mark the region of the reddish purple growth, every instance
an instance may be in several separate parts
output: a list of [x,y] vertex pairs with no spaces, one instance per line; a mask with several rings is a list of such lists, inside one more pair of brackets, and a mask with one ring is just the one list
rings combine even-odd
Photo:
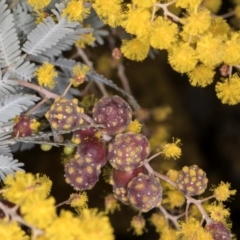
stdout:
[[78,191],[90,189],[95,185],[99,178],[100,172],[100,168],[94,167],[91,163],[87,163],[81,160],[74,159],[65,165],[65,181],[69,184],[76,190]]
[[82,124],[83,120],[80,116],[81,113],[83,113],[83,109],[78,107],[78,103],[77,99],[69,100],[65,98],[61,97],[57,97],[59,98],[56,98],[50,109],[45,115],[51,126],[53,130],[60,131],[65,130],[67,131]]
[[86,159],[88,159],[88,161],[97,165],[104,166],[107,162],[107,149],[105,143],[99,138],[94,135],[97,133],[96,129],[92,128],[88,128],[86,129],[82,129],[74,132],[73,138],[71,139],[79,139],[80,144],[78,145],[77,152],[82,157]]
[[109,143],[108,148],[108,159],[113,168],[123,171],[127,172],[132,171],[140,166],[150,153],[150,145],[148,140],[144,135],[128,132],[130,133],[119,134]]
[[140,173],[144,173],[145,172],[145,168],[143,166],[133,170],[132,172],[124,172],[113,168],[112,176],[113,180],[113,192],[115,197],[122,202],[126,204],[130,204],[129,203],[127,196],[127,186],[131,179],[135,177]]
[[130,180],[135,177],[140,173],[144,173],[145,172],[145,168],[142,166],[138,168],[137,168],[130,172],[124,172],[113,168],[112,175],[113,181],[115,186],[119,188],[121,187],[126,188]]
[[95,122],[99,124],[103,124],[106,128],[102,128],[102,132],[109,135],[114,135],[121,132],[125,130],[131,121],[132,119],[132,110],[128,103],[121,98],[117,96],[113,96],[109,97],[104,97],[100,99],[96,106],[93,109],[93,118]]
[[213,222],[211,223],[206,225],[205,227],[206,231],[210,232],[214,240],[230,240],[231,238],[231,234],[225,225],[221,222]]
[[16,136],[20,137],[24,137],[32,135],[32,134],[36,132],[33,130],[35,129],[31,128],[32,119],[28,116],[26,115],[22,115],[18,117],[17,122],[14,126],[13,129],[13,134],[12,132],[13,137],[17,137]]
[[127,194],[129,201],[132,205],[138,209],[143,212],[147,212],[153,208],[159,205],[162,199],[162,187],[159,182],[159,180],[155,177],[151,175],[147,175],[140,173],[137,177],[133,178],[129,183],[127,189]]
[[203,193],[206,189],[207,188],[208,180],[206,176],[206,173],[196,165],[194,165],[187,167],[188,166],[183,167],[182,171],[179,171],[178,179],[177,179],[176,183],[178,187],[183,193],[188,195],[190,196],[199,195]]

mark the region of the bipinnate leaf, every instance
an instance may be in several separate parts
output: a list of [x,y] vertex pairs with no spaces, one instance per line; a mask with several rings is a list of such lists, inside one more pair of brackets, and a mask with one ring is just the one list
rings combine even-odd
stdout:
[[0,68],[9,67],[21,53],[20,49],[19,42],[14,24],[14,19],[9,9],[7,9],[8,5],[4,3],[6,2],[2,0],[0,2]]
[[20,94],[22,93],[14,95],[9,95],[1,99],[0,100],[0,122],[6,122],[18,115],[19,115],[24,111],[28,109],[28,107],[34,104],[34,102],[40,100],[40,98],[36,96],[27,94]]
[[[24,44],[22,50],[27,53],[31,55],[38,55],[54,46],[56,46],[59,41],[67,35],[74,32],[75,27],[78,25],[76,22],[69,22],[65,17],[61,17],[61,8],[58,8],[58,12],[57,10],[52,10],[53,14],[54,13],[57,18],[57,24],[51,16],[47,17],[42,23],[38,24],[36,28],[29,34],[27,39],[28,39]],[[64,4],[58,4],[61,6]]]
[[15,160],[11,157],[3,155],[0,155],[0,179],[3,181],[8,174],[11,174],[16,172],[17,171],[25,171],[19,167],[25,166],[23,165],[25,164],[18,162],[18,160]]

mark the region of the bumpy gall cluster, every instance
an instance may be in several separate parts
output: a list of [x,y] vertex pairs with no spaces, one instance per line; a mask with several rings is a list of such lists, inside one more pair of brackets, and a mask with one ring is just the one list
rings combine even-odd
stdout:
[[102,128],[102,132],[109,135],[114,135],[121,132],[125,130],[131,121],[132,117],[132,112],[131,108],[127,102],[126,102],[121,98],[117,96],[113,96],[109,97],[103,97],[97,104],[94,108],[93,111],[93,118],[95,122],[99,124],[103,124],[106,128]]
[[100,165],[96,166],[86,159],[82,158],[79,154],[76,154],[74,158],[69,162],[65,165],[65,181],[69,184],[76,190],[78,191],[90,189],[95,185],[99,178],[100,172]]
[[205,227],[206,231],[210,232],[214,240],[228,240],[232,239],[231,236],[231,234],[225,225],[221,222],[213,222],[211,223],[206,225]]
[[130,172],[124,172],[113,168],[112,172],[113,186],[113,192],[115,197],[119,200],[125,204],[129,204],[129,202],[127,194],[127,187],[129,182],[140,173],[144,173],[145,172],[145,168],[142,166],[138,168],[137,168]]
[[206,190],[207,186],[208,180],[206,176],[206,173],[196,165],[193,165],[189,167],[186,166],[181,169],[183,170],[179,172],[178,178],[176,182],[179,189],[185,194],[190,196],[199,195],[203,193]]
[[27,115],[22,115],[14,119],[16,123],[13,128],[13,134],[12,132],[13,137],[17,137],[16,136],[20,137],[24,137],[29,136],[33,134],[37,133],[40,123],[36,121],[36,119],[31,118]]
[[132,171],[140,166],[141,166],[142,162],[146,159],[150,152],[150,145],[148,140],[144,135],[128,132],[130,133],[119,134],[109,143],[108,148],[108,159],[113,168],[123,171]]
[[155,177],[151,175],[146,175],[141,173],[136,177],[134,178],[129,182],[127,190],[128,189],[127,193],[130,203],[141,211],[146,212],[157,206],[161,203],[162,197],[162,187],[160,184],[159,180]]
[[83,123],[83,119],[78,115],[82,113],[83,113],[83,109],[79,107],[78,106],[78,101],[77,99],[69,100],[65,98],[61,97],[57,97],[59,98],[56,98],[50,109],[45,115],[51,126],[53,130],[58,131],[70,130],[71,129]]

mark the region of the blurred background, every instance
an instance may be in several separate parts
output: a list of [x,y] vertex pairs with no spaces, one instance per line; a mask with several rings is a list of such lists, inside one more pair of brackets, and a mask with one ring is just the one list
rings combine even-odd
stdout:
[[[140,63],[133,62],[125,59],[123,61],[126,75],[129,80],[130,86],[133,94],[146,114],[143,118],[145,133],[150,137],[160,127],[168,140],[172,142],[172,137],[180,138],[182,142],[182,155],[180,159],[176,161],[171,161],[165,164],[166,160],[158,158],[153,161],[153,166],[161,171],[172,167],[179,171],[183,166],[196,164],[206,172],[209,180],[209,187],[213,185],[217,185],[222,181],[231,183],[232,189],[237,189],[237,195],[230,201],[226,202],[226,206],[231,209],[231,219],[233,224],[232,232],[240,236],[240,148],[240,105],[233,106],[223,105],[217,98],[215,92],[215,82],[221,78],[218,69],[215,76],[215,80],[213,84],[207,87],[203,88],[192,87],[188,81],[187,76],[179,74],[173,71],[167,61],[167,54],[164,50],[155,55],[155,59],[149,58]],[[42,152],[37,145],[33,149],[14,154],[19,161],[24,162],[26,171],[36,173],[40,172],[50,176],[53,183],[52,195],[56,197],[58,204],[68,198],[69,194],[73,192],[72,188],[65,183],[63,175],[64,166],[60,163],[62,148],[54,148],[48,152]],[[121,211],[117,212],[110,216],[112,224],[115,230],[116,239],[149,239],[156,240],[160,237],[154,232],[154,228],[147,224],[148,232],[140,237],[134,237],[131,231],[129,231],[131,218],[136,212],[127,206],[121,205]],[[117,70],[111,63],[111,52],[107,44],[101,47],[85,49],[90,59],[94,62],[96,70],[115,82],[120,86],[122,85],[117,76]],[[101,179],[91,191],[88,191],[89,199],[89,207],[97,207],[104,210],[104,197],[111,192],[111,186],[107,184]],[[226,13],[232,6],[229,1],[224,1],[220,13]],[[154,118],[154,110],[159,110],[164,116],[160,119]],[[147,220],[150,216],[150,213],[144,214]],[[116,93],[112,90],[108,89],[111,94]],[[163,131],[167,128],[167,134]],[[206,196],[211,193],[206,192]]]

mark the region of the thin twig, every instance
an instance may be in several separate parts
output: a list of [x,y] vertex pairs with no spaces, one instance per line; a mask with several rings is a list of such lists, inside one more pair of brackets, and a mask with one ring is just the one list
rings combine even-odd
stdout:
[[233,16],[237,13],[234,11],[230,11],[232,12],[226,13],[225,14],[218,16],[224,18],[225,19]]
[[49,99],[45,97],[46,98],[44,98],[39,102],[31,109],[26,113],[24,114],[27,115],[31,115],[32,111],[33,112],[38,108]]
[[65,96],[72,85],[72,83],[71,81],[63,93],[62,96],[63,98]]
[[[82,49],[78,47],[77,50],[78,55],[81,57],[85,64],[91,68],[92,70],[93,68],[93,64],[89,59],[88,57]],[[104,85],[102,83],[96,82],[96,83],[103,95],[104,96],[108,96],[108,94],[106,90]]]
[[[159,3],[154,4],[155,7],[158,7],[162,8],[163,12],[164,10],[164,15],[167,16],[171,17],[173,20],[173,21],[177,22],[181,22],[181,19],[179,17],[172,13],[168,10],[168,6],[176,2],[176,0],[173,1],[168,3],[163,4]],[[153,19],[153,16],[152,17]]]
[[158,207],[163,214],[167,220],[171,220],[177,230],[181,229],[180,228],[179,225],[177,221],[179,218],[179,216],[176,216],[172,215],[166,211],[166,209],[161,205]]
[[117,71],[118,76],[122,83],[123,87],[123,89],[127,92],[132,95],[131,89],[129,83],[128,79],[127,78],[125,73],[125,69],[124,65],[120,62],[119,63],[117,66],[118,72]]
[[35,84],[27,82],[28,81],[19,80],[15,80],[19,85],[32,89],[43,94],[44,94],[45,97],[49,99],[50,98],[54,99],[60,96],[47,90]]

